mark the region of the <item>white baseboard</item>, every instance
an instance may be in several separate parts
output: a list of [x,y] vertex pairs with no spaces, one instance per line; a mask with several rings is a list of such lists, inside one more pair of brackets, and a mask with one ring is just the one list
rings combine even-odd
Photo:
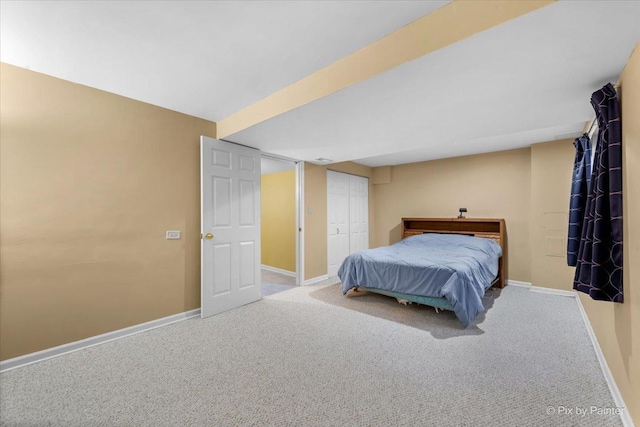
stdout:
[[531,288],[532,285],[531,282],[526,282],[514,280],[507,280],[506,283],[509,286],[523,287],[527,288]]
[[622,422],[625,427],[634,427],[634,423],[617,385],[600,346],[585,309],[578,294],[576,292],[575,298],[580,311],[593,346],[599,363],[613,399],[615,406],[619,408],[624,408],[621,415]]
[[290,271],[270,266],[262,264],[261,267],[262,269],[273,272],[281,274],[292,277],[296,277],[297,276],[295,272]]
[[533,286],[531,282],[526,282],[514,280],[507,280],[506,283],[508,286],[512,286],[526,288],[533,292],[551,294],[572,297],[576,297],[576,292],[574,291],[561,290],[550,288],[535,286]]
[[196,309],[162,318],[114,331],[73,342],[44,350],[17,357],[0,362],[0,373],[49,359],[73,352],[105,343],[111,341],[143,332],[191,318],[200,315],[201,309]]
[[577,293],[574,291],[562,290],[550,288],[534,286],[531,286],[530,291],[532,292],[549,294],[568,297],[575,298],[577,297]]
[[328,279],[329,277],[326,273],[325,275],[319,276],[309,279],[303,281],[302,285],[311,285]]
[[602,371],[613,399],[615,405],[619,408],[624,408],[621,414],[622,423],[626,427],[634,427],[634,424],[617,385],[608,365],[586,312],[576,291],[561,290],[543,287],[534,286],[530,283],[511,280],[507,280],[507,285],[519,287],[527,288],[532,292],[549,294],[573,298],[576,300],[578,306]]

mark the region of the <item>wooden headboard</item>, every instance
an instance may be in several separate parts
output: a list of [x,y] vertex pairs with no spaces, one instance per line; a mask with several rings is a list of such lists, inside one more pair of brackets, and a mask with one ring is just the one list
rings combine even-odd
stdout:
[[507,244],[505,223],[504,219],[449,218],[402,218],[402,238],[425,233],[447,233],[471,235],[476,237],[489,238],[494,240],[501,245],[503,254],[499,261],[499,267],[498,280],[495,286],[503,289],[506,284],[507,272]]

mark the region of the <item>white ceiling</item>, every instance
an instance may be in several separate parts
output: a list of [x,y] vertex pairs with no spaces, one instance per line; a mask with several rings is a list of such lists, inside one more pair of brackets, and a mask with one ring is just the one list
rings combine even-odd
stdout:
[[356,85],[227,137],[231,140],[285,156],[307,160],[323,157],[338,161],[352,160],[371,166],[397,164],[524,147],[533,143],[570,137],[580,134],[586,121],[594,117],[589,101],[592,92],[608,82],[615,83],[640,36],[640,1],[562,1],[543,8],[401,66]]
[[[590,94],[608,81],[615,83],[640,35],[640,1],[561,1],[506,23],[226,138],[271,153],[307,161],[322,157],[338,161],[353,160],[372,166],[404,163],[522,147],[538,142],[575,136],[594,115],[589,103]],[[447,3],[416,1],[290,2],[286,1],[182,2],[13,2],[1,1],[0,6],[0,59],[5,62],[206,119],[218,120],[290,84]]]
[[263,1],[33,1],[1,1],[0,6],[0,59],[4,62],[202,118],[217,121],[289,85],[444,5],[449,1]]

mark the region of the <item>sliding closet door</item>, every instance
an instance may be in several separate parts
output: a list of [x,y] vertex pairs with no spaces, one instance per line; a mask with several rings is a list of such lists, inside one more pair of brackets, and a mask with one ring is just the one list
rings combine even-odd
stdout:
[[335,276],[343,260],[349,255],[350,226],[349,213],[350,209],[349,196],[350,184],[348,175],[331,171],[327,171],[327,203],[328,237],[328,276]]
[[350,220],[350,253],[364,250],[369,248],[369,221],[368,198],[368,178],[364,177],[349,175],[350,185],[350,208],[349,212]]

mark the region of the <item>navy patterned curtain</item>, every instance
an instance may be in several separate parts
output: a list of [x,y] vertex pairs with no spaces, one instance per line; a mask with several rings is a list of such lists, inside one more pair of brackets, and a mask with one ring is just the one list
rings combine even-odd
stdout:
[[569,266],[576,266],[582,231],[583,222],[585,215],[585,209],[587,200],[588,184],[591,177],[591,143],[588,134],[584,134],[574,141],[576,152],[574,163],[570,203],[568,235],[567,254],[567,262]]
[[594,162],[582,231],[573,288],[590,295],[594,299],[623,303],[623,285],[622,281],[623,255],[622,180],[622,131],[619,105],[615,89],[610,83],[592,94],[591,103],[595,111],[599,127],[598,139],[595,151]]

